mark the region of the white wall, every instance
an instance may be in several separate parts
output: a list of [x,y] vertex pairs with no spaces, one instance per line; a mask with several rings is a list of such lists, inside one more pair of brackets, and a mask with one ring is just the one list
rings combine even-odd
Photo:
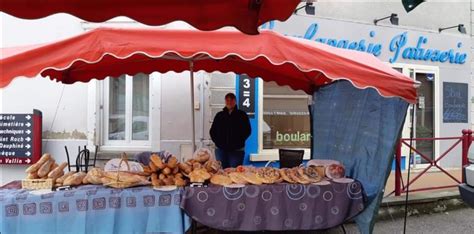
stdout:
[[[372,23],[374,19],[388,16],[392,13],[398,14],[399,18],[399,25],[423,29],[436,31],[441,27],[446,27],[460,24],[464,24],[469,31],[470,15],[469,9],[471,0],[427,0],[409,13],[407,13],[403,7],[402,0],[319,0],[315,3],[316,11],[316,16],[333,18]],[[381,24],[391,24],[388,20],[379,22]],[[456,33],[456,28],[450,31]],[[302,15],[305,10],[300,10]]]
[[[33,109],[37,109],[43,112],[43,131],[51,130],[58,132],[71,132],[75,130],[81,132],[86,132],[87,128],[87,84],[78,84],[66,86],[62,84],[51,81],[48,79],[37,77],[39,78],[20,78],[16,79],[8,86],[0,91],[0,113],[32,113]],[[0,13],[1,47],[8,47],[44,43],[69,37],[83,32],[80,22],[77,18],[62,14],[57,15],[38,20],[21,20],[2,13]],[[77,152],[76,145],[84,145],[87,140],[65,139],[56,139],[54,140],[43,140],[43,152],[50,152],[56,160],[62,162],[66,160],[63,146],[67,145],[72,146]],[[0,165],[0,185],[12,180],[25,178],[24,170],[28,166],[18,165]]]

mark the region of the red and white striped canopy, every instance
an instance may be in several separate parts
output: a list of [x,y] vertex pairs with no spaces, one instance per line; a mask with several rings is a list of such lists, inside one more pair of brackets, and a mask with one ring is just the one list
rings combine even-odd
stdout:
[[296,90],[303,90],[310,94],[317,87],[339,80],[348,80],[356,87],[361,89],[370,88],[376,89],[383,97],[399,97],[413,103],[416,99],[415,81],[396,71],[370,54],[337,48],[320,43],[289,37],[270,31],[263,31],[257,36],[246,35],[235,31],[214,31],[208,32],[193,30],[124,29],[100,28],[71,38],[47,44],[27,47],[2,49],[0,57],[0,87],[6,87],[16,76],[34,77],[38,75],[68,84],[76,82],[87,82],[93,79],[103,79],[109,76],[113,77],[128,74],[175,71],[180,72],[188,70],[192,60],[195,71],[202,70],[209,72],[217,71],[224,72],[233,72],[261,78],[266,81],[274,81],[280,85],[286,85]]
[[102,22],[120,16],[126,16],[144,24],[151,25],[161,25],[169,23],[173,21],[181,20],[186,22],[198,29],[207,31],[221,28],[225,26],[233,26],[243,32],[249,34],[258,34],[258,27],[267,22],[273,20],[277,20],[284,21],[290,17],[301,0],[0,0],[0,11],[24,19],[37,19],[58,13],[67,13],[75,16],[90,22]]

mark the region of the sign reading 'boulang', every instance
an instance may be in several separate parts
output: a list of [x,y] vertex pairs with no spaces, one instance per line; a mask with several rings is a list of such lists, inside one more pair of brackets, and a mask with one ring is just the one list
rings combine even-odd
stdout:
[[34,114],[0,114],[0,164],[30,164],[37,160],[41,151],[41,112],[35,110]]

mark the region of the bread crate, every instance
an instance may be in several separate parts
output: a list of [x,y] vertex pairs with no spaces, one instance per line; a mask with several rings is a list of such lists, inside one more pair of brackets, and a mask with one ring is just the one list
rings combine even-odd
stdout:
[[51,179],[23,179],[22,182],[22,188],[25,189],[33,190],[46,189],[52,189],[53,187],[53,180]]

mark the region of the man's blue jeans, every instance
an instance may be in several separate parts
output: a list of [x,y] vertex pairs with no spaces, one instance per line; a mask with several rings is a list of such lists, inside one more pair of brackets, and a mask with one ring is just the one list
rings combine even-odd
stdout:
[[216,148],[215,152],[216,156],[216,159],[220,161],[222,164],[222,168],[236,167],[243,164],[244,157],[245,153],[244,150],[240,150],[228,151],[217,148]]

